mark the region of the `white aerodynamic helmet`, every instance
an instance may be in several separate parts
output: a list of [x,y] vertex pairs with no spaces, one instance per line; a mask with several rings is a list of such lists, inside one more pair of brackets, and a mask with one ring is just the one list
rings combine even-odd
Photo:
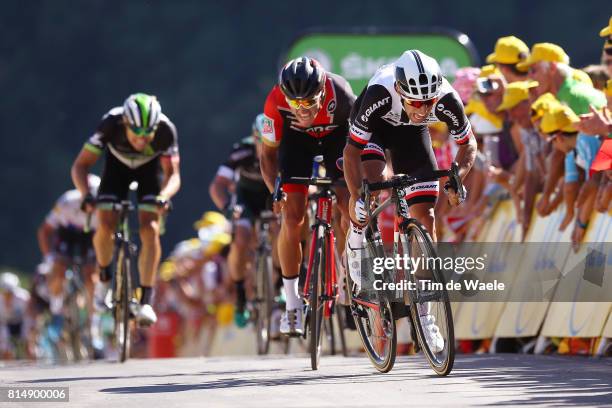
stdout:
[[19,279],[17,275],[13,273],[9,272],[5,272],[0,275],[0,289],[9,292],[14,292],[19,286]]
[[88,184],[90,192],[91,195],[95,197],[97,196],[97,194],[101,180],[100,177],[94,174],[90,173],[89,175],[88,173]]
[[440,67],[436,60],[417,50],[407,50],[395,63],[395,87],[397,92],[405,99],[420,100],[428,100],[437,97],[440,92],[443,78]]

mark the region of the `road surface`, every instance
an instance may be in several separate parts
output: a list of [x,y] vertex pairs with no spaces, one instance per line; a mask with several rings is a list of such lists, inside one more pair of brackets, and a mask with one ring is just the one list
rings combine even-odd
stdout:
[[392,372],[380,375],[370,365],[366,357],[323,357],[319,371],[310,371],[308,356],[289,356],[132,360],[124,364],[97,362],[68,365],[0,365],[0,386],[15,386],[26,387],[47,385],[69,387],[70,403],[0,403],[2,407],[34,406],[39,407],[161,407],[291,407],[361,407],[480,406],[494,404],[506,406],[526,405],[585,406],[612,405],[612,358],[596,360],[590,358],[499,354],[458,356],[453,372],[447,377],[436,377],[420,355],[399,358]]

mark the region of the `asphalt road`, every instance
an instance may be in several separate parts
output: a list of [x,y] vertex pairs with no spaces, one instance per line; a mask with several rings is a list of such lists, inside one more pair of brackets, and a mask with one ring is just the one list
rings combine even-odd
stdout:
[[391,373],[379,374],[370,365],[366,357],[323,357],[319,371],[310,371],[307,356],[271,356],[263,358],[196,358],[153,360],[131,360],[124,364],[96,362],[73,365],[0,365],[0,387],[13,386],[26,387],[47,385],[69,387],[70,403],[0,403],[2,407],[34,406],[39,407],[167,407],[349,407],[480,406],[493,404],[507,406],[527,405],[556,406],[612,406],[612,358],[597,360],[589,358],[498,354],[477,356],[459,356],[450,377],[436,377],[421,356],[400,357]]

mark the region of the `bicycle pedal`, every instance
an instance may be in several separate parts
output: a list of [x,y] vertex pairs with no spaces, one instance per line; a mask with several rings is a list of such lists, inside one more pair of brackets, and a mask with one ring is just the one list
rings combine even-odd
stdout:
[[353,309],[351,310],[351,314],[356,317],[361,318],[367,319],[368,318],[368,314],[361,308],[357,308],[359,309]]
[[418,299],[418,304],[431,301],[439,301],[441,297],[441,293],[436,291],[431,291],[429,292],[420,292],[417,297]]
[[304,336],[304,334],[295,332],[296,333],[281,333],[281,337],[282,336],[289,338],[298,338]]

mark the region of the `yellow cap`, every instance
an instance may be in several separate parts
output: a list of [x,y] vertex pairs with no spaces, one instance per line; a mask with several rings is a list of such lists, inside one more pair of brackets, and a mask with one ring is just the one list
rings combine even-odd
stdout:
[[611,16],[609,22],[608,26],[603,28],[600,32],[600,36],[603,37],[607,37],[611,35],[612,35],[612,18]]
[[503,97],[502,103],[497,107],[496,111],[499,112],[510,109],[514,107],[523,101],[528,100],[529,96],[529,89],[536,87],[540,84],[536,81],[517,81],[507,85]]
[[209,244],[204,251],[204,256],[209,257],[218,254],[223,248],[231,243],[231,235],[224,232],[215,234]]
[[479,78],[483,78],[488,77],[492,75],[496,75],[501,76],[501,72],[495,65],[491,64],[490,65],[486,65],[482,67],[479,75]]
[[225,217],[221,213],[213,211],[204,212],[200,219],[193,224],[193,227],[197,230],[208,226],[215,225],[223,225],[226,221]]
[[163,281],[169,281],[175,277],[176,271],[176,265],[174,261],[170,259],[168,259],[160,264],[159,269],[159,276],[162,280]]
[[530,56],[526,60],[517,64],[517,69],[525,69],[537,62],[555,62],[569,64],[569,57],[561,47],[555,44],[549,43],[538,43],[533,45]]
[[552,134],[560,131],[565,132],[578,132],[574,125],[574,124],[580,121],[579,117],[568,106],[562,105],[558,105],[549,111],[544,113],[540,126],[541,131],[546,134]]
[[483,102],[479,99],[471,98],[468,102],[464,109],[466,115],[476,114],[490,122],[496,127],[500,129],[503,125],[503,118],[496,114],[489,111],[488,110]]
[[572,77],[573,79],[586,84],[593,87],[593,83],[589,75],[585,72],[579,69],[573,69]]
[[548,112],[557,107],[561,104],[552,93],[545,93],[539,97],[531,106],[531,117],[532,123],[542,118],[545,113]]
[[496,42],[494,52],[486,58],[486,63],[515,64],[527,58],[529,54],[529,47],[521,40],[514,36],[500,37]]
[[605,89],[604,90],[605,95],[609,97],[612,97],[612,79],[608,79],[610,80],[607,80]]

